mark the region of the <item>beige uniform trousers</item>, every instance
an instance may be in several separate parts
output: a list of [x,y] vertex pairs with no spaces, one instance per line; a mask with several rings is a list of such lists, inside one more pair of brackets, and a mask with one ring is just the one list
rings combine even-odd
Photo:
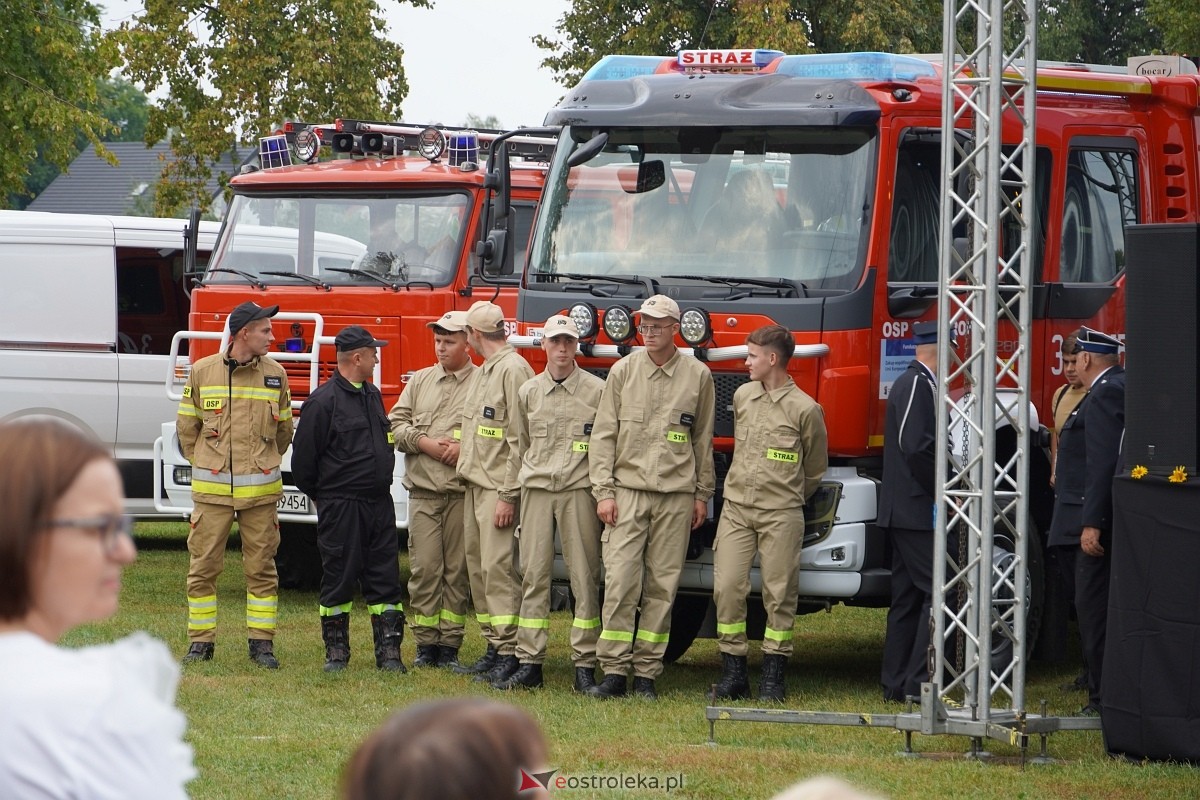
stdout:
[[[628,489],[618,486],[615,490],[617,523],[606,527],[602,537],[602,549],[605,578],[603,624],[597,651],[603,673],[626,675],[631,665],[635,676],[654,679],[663,671],[662,661],[668,640],[672,608],[687,550],[694,500],[692,493],[662,493]],[[641,614],[635,632],[635,614]]]
[[766,626],[762,647],[762,652],[787,656],[792,654],[793,627],[798,595],[798,579],[804,532],[804,508],[776,510],[757,509],[725,501],[714,544],[714,600],[716,607],[719,651],[737,656],[745,656],[748,652],[746,632],[747,596],[750,591],[750,572],[755,555],[759,555],[762,599],[766,613]]
[[464,498],[459,492],[436,495],[415,491],[410,493],[409,554],[411,575],[408,586],[407,616],[418,646],[441,645],[458,648],[463,641],[470,586],[464,544]]
[[497,491],[468,483],[464,498],[464,541],[472,600],[482,635],[502,655],[515,655],[516,634],[521,592],[521,582],[516,570],[516,547],[513,527],[499,529],[494,526],[494,516],[498,495]]
[[522,490],[519,548],[522,577],[522,598],[517,634],[517,655],[521,663],[542,664],[545,659],[549,635],[551,578],[554,558],[554,533],[558,531],[575,603],[570,639],[573,663],[580,667],[594,667],[596,663],[596,647],[600,629],[599,584],[601,577],[601,525],[589,487],[559,492],[527,488]]
[[187,543],[190,555],[187,585],[189,611],[188,634],[190,642],[215,642],[217,614],[216,581],[223,569],[225,548],[235,516],[239,526],[244,572],[247,586],[246,603],[246,620],[249,639],[274,639],[278,606],[278,577],[274,560],[279,544],[280,537],[275,502],[239,509],[229,505],[200,502],[195,500]]

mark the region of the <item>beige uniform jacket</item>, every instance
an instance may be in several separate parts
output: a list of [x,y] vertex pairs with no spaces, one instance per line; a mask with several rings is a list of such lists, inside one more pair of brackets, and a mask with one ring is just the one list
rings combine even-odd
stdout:
[[505,345],[485,361],[470,379],[462,417],[462,446],[457,466],[457,474],[474,485],[497,491],[500,500],[511,503],[519,502],[520,487],[518,476],[521,460],[514,423],[520,386],[533,376],[532,367],[509,345]]
[[617,362],[611,370],[602,395],[593,430],[589,456],[590,478],[594,497],[598,502],[615,496],[615,487],[665,493],[690,493],[696,500],[707,501],[714,493],[712,441],[714,420],[714,383],[709,369],[694,359],[677,354],[659,368],[644,351],[638,351]]
[[404,484],[407,489],[439,494],[464,492],[464,485],[454,466],[444,464],[421,452],[418,443],[422,437],[461,439],[462,414],[471,376],[478,367],[469,361],[464,367],[453,373],[438,364],[420,370],[411,377],[389,415],[389,420],[398,450],[406,454]]
[[761,509],[777,510],[801,507],[819,486],[828,466],[827,433],[822,407],[789,380],[784,386],[768,392],[760,381],[753,381],[738,388],[734,395],[735,449],[724,487],[724,498],[740,505]]
[[590,442],[596,411],[604,385],[603,380],[577,367],[560,385],[545,371],[522,385],[519,392],[519,406],[516,421],[519,449],[522,459],[518,480],[523,488],[541,489],[556,492],[590,487],[588,460]]

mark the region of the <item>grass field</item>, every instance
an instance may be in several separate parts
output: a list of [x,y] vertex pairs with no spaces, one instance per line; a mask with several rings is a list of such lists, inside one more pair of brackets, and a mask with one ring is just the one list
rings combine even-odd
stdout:
[[[1049,740],[1056,764],[1015,767],[1016,748],[990,742],[991,764],[963,759],[969,741],[959,737],[915,737],[915,748],[929,758],[902,758],[903,735],[883,729],[729,722],[717,723],[715,746],[708,743],[704,693],[719,671],[720,658],[714,641],[701,640],[660,678],[658,703],[629,699],[604,703],[571,694],[566,612],[554,614],[545,689],[510,697],[539,721],[551,748],[550,765],[570,777],[602,775],[684,780],[670,795],[685,798],[766,798],[792,783],[815,774],[836,774],[863,788],[892,798],[1188,798],[1200,795],[1200,773],[1190,767],[1158,764],[1132,765],[1105,757],[1098,731],[1058,733]],[[215,661],[186,669],[178,702],[187,715],[200,776],[189,786],[193,799],[243,798],[324,799],[336,797],[340,769],[359,741],[394,709],[422,700],[466,694],[497,697],[499,693],[439,669],[385,675],[374,669],[368,617],[360,602],[352,619],[352,661],[346,673],[325,675],[315,593],[282,592],[276,650],[283,667],[274,673],[255,668],[247,659],[243,617],[244,588],[239,552],[230,549],[218,590],[221,623]],[[805,616],[796,621],[796,655],[789,666],[790,708],[895,713],[900,707],[883,703],[876,684],[884,631],[884,611],[837,608],[832,613]],[[101,643],[141,628],[166,641],[178,656],[185,650],[185,579],[187,560],[181,525],[138,525],[140,556],[126,574],[121,613],[112,621],[72,632],[67,644]],[[1032,711],[1046,697],[1052,713],[1066,714],[1080,707],[1085,697],[1057,688],[1074,676],[1075,664],[1046,667],[1034,664],[1026,688]],[[577,790],[554,791],[564,797],[663,797],[666,789]],[[462,656],[472,660],[484,650],[478,632],[471,628]],[[403,659],[411,665],[414,645],[406,638]],[[757,685],[757,649],[751,655],[752,682]]]

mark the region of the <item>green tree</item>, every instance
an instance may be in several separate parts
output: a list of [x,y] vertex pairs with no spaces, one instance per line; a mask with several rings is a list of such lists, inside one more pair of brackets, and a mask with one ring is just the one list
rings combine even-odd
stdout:
[[[6,133],[0,152],[0,201],[7,206],[19,205],[29,192],[25,179],[39,155],[54,168],[65,168],[77,153],[76,133],[97,146],[113,127],[99,112],[101,100],[97,82],[115,63],[114,53],[99,31],[99,7],[87,0],[33,0],[20,9],[9,8],[0,27],[0,129]],[[112,157],[101,147],[102,156]]]
[[478,129],[496,130],[503,129],[499,119],[494,115],[481,116],[468,112],[466,120],[463,125],[466,128],[480,130]]
[[[122,54],[125,74],[152,92],[164,89],[166,97],[152,106],[145,135],[147,143],[169,138],[175,158],[167,164],[155,193],[156,214],[172,215],[193,204],[207,210],[210,201],[203,188],[217,162],[238,143],[272,133],[286,119],[327,121],[337,117],[368,119],[399,119],[401,102],[408,90],[402,63],[403,48],[385,38],[386,24],[377,0],[146,0],[144,11],[110,35]],[[404,0],[415,6],[430,7],[430,0]]]
[[[1158,52],[1163,46],[1163,41],[1147,10],[1147,0],[1047,0],[1039,7],[1038,46],[1040,59],[1099,64],[1122,65],[1129,56]],[[1195,12],[1196,0],[1186,0],[1185,5],[1191,4]]]
[[1200,0],[1146,0],[1146,13],[1150,22],[1157,30],[1162,32],[1162,48],[1167,52],[1194,56],[1200,54]]

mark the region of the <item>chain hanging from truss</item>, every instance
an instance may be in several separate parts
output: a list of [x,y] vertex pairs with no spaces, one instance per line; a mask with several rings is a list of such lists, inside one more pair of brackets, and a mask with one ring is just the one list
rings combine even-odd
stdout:
[[[982,725],[1025,716],[1027,574],[1030,399],[1030,297],[1035,218],[1033,202],[1036,48],[1036,0],[951,0],[945,4],[942,140],[943,190],[939,284],[939,322],[967,339],[960,359],[945,335],[939,338],[938,447],[951,457],[938,460],[939,507],[936,514],[932,640],[935,694],[924,693],[923,705],[949,700],[961,703],[963,716]],[[1012,455],[997,463],[997,430],[1009,425],[1017,436]],[[1002,120],[1021,129],[1020,143],[1002,145]],[[961,135],[968,124],[973,135]]]

